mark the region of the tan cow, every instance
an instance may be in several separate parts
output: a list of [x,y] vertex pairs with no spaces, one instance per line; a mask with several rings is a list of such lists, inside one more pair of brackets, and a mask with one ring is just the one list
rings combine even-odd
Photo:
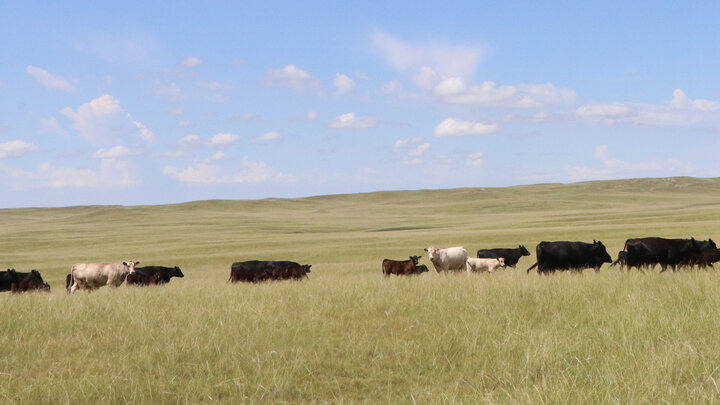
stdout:
[[76,264],[72,266],[68,293],[73,293],[78,289],[83,289],[92,290],[107,285],[113,287],[118,287],[124,282],[128,274],[133,273],[135,266],[140,263],[137,261],[124,261],[126,262],[106,263],[86,263]]

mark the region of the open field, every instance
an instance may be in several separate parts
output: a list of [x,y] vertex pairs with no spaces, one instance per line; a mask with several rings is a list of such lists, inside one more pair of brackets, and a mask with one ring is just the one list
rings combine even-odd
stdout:
[[[116,206],[0,210],[0,268],[13,267],[20,271],[40,270],[53,289],[51,294],[0,295],[0,403],[255,403],[259,402],[402,403],[600,403],[720,403],[720,271],[625,273],[604,266],[600,273],[525,275],[535,256],[522,258],[517,268],[494,274],[435,274],[425,254],[421,260],[432,270],[418,277],[384,279],[379,266],[383,258],[404,259],[430,245],[439,247],[464,245],[472,256],[478,248],[525,245],[532,252],[540,240],[603,240],[614,259],[626,238],[646,236],[720,238],[720,179],[672,178],[526,186],[508,188],[394,192],[253,201],[207,201],[165,206],[120,207]],[[63,282],[73,262],[128,260],[149,264],[180,266],[186,276],[163,287],[104,289],[68,297]],[[313,265],[309,281],[227,285],[231,262],[251,259],[285,259]]]

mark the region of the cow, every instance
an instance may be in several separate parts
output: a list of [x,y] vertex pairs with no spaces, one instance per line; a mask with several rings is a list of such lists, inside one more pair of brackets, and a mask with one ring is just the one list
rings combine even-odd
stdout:
[[155,266],[136,267],[133,273],[127,276],[127,283],[130,285],[146,285],[165,284],[169,282],[172,277],[177,277],[182,278],[184,275],[178,266],[173,267]]
[[43,280],[39,271],[34,269],[30,272],[18,272],[13,269],[9,269],[6,271],[0,272],[0,291],[11,291],[14,293],[24,292],[34,290],[50,291],[50,285]]
[[612,263],[611,258],[602,242],[598,241],[593,241],[593,243],[562,241],[549,242],[543,241],[538,244],[536,248],[537,261],[534,265],[527,269],[527,274],[531,270],[536,267],[539,274],[546,274],[559,270],[570,270],[581,271],[586,268],[594,268],[597,273],[603,263]]
[[423,250],[428,252],[428,256],[438,274],[441,271],[450,271],[448,270],[461,271],[466,270],[468,254],[464,247],[454,247],[439,249],[431,246]]
[[[644,266],[652,268],[659,263],[662,272],[666,271],[669,265],[675,272],[678,265],[683,263],[683,261],[695,254],[700,254],[702,250],[702,243],[693,238],[689,239],[669,239],[657,237],[647,237],[643,238],[635,238],[627,239],[624,248],[627,253],[627,262],[637,263],[637,267]],[[715,243],[710,240],[713,247]]]
[[307,273],[309,273],[311,265],[290,266],[276,265],[272,270],[272,274],[271,276],[273,280],[296,279],[308,278]]
[[106,285],[114,288],[120,286],[125,280],[127,276],[135,271],[135,267],[140,261],[123,261],[125,262],[105,263],[81,263],[73,265],[71,269],[71,282],[67,292],[71,294],[80,289],[92,290]]
[[51,289],[49,284],[44,281],[39,271],[34,269],[28,273],[16,272],[17,278],[11,285],[11,291],[14,293],[21,293],[36,290],[50,292]]
[[688,252],[677,266],[691,268],[695,266],[702,269],[707,269],[707,267],[714,268],[713,264],[718,261],[720,261],[720,252],[717,248],[713,240],[709,239],[708,241],[703,241],[699,242],[700,248],[700,252]]
[[294,279],[306,277],[310,270],[311,265],[301,265],[295,262],[289,261],[268,261],[253,260],[242,262],[236,262],[231,265],[231,273],[228,282],[235,282],[239,281],[252,282],[257,282],[269,280],[278,280],[294,278]]
[[11,287],[13,282],[17,281],[17,274],[15,269],[7,269],[7,271],[0,271],[0,291],[11,291]]
[[414,271],[418,264],[418,260],[419,260],[421,256],[410,256],[408,260],[400,261],[389,259],[384,259],[382,262],[382,269],[383,273],[386,277],[392,274],[399,275],[409,275],[414,274]]
[[426,265],[422,264],[415,266],[415,268],[413,270],[413,274],[422,274],[423,272],[427,272],[429,271]]
[[501,258],[468,258],[466,264],[466,270],[469,274],[474,271],[481,272],[486,271],[491,273],[495,271],[499,267],[505,267],[505,262],[504,258],[500,257]]
[[505,266],[515,268],[519,260],[523,256],[529,256],[530,252],[523,245],[519,245],[518,248],[503,248],[483,249],[477,250],[477,258],[503,258],[505,262]]

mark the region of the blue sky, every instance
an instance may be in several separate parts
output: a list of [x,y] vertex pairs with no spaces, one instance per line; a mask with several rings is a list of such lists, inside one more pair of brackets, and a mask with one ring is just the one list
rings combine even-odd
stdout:
[[720,176],[720,63],[719,2],[630,2],[409,2],[195,2],[24,2],[0,3],[0,207],[170,203],[204,199],[250,199],[405,189],[506,186],[521,184],[685,175],[703,177]]

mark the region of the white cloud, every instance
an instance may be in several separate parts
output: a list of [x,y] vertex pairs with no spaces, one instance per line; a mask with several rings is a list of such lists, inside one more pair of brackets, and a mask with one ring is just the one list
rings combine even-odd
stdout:
[[301,69],[294,65],[288,65],[280,69],[271,69],[265,72],[260,79],[260,83],[264,86],[269,87],[290,87],[298,90],[306,88],[316,87],[320,85],[320,81]]
[[128,162],[112,159],[101,159],[99,169],[85,169],[69,167],[59,167],[47,162],[40,164],[35,171],[11,170],[9,176],[19,182],[21,188],[36,188],[40,187],[61,188],[71,187],[78,188],[103,188],[134,185],[142,183],[139,179],[133,178]]
[[199,136],[195,135],[189,135],[182,138],[177,142],[181,146],[187,146],[198,143],[200,140]]
[[282,137],[279,133],[275,131],[271,131],[261,135],[257,136],[256,139],[262,141],[273,141],[281,139]]
[[354,113],[350,111],[350,113],[343,114],[337,117],[327,124],[329,127],[338,129],[363,128],[369,128],[374,127],[378,125],[378,120],[373,117],[356,117]]
[[99,149],[91,156],[95,159],[115,159],[135,155],[139,154],[139,152],[130,149],[124,146],[115,146],[109,149]]
[[142,123],[136,120],[120,106],[119,102],[110,95],[104,95],[81,105],[77,110],[67,107],[60,112],[73,121],[73,128],[78,131],[80,135],[92,143],[97,144],[122,141],[129,136],[138,136],[147,141],[154,139],[154,134]]
[[187,67],[195,67],[201,64],[203,60],[199,58],[194,56],[190,56],[180,62],[180,65]]
[[495,123],[486,123],[475,121],[464,121],[451,118],[449,118],[442,121],[435,129],[433,135],[437,137],[458,136],[476,136],[487,135],[498,131],[501,128]]
[[588,104],[578,107],[575,111],[575,117],[590,122],[595,122],[607,125],[622,125],[683,126],[699,125],[713,128],[720,125],[720,117],[717,113],[720,109],[720,102],[706,99],[691,99],[680,89],[675,89],[671,100],[663,104],[654,104],[619,102],[600,104]]
[[576,116],[588,118],[598,117],[607,118],[614,118],[627,116],[633,113],[633,109],[626,105],[617,103],[615,104],[597,104],[585,105],[578,107],[575,111]]
[[470,167],[481,167],[483,164],[483,153],[481,152],[475,152],[477,153],[472,153],[467,156],[466,159],[466,165]]
[[381,31],[375,31],[371,38],[374,48],[383,55],[389,65],[401,71],[408,72],[414,75],[423,74],[422,69],[430,69],[443,77],[455,76],[466,77],[472,77],[486,52],[483,47],[475,45],[450,45],[437,41],[421,44],[412,44],[403,42],[392,35]]
[[74,91],[77,89],[66,79],[63,76],[51,73],[41,68],[30,65],[26,66],[26,72],[32,76],[38,83],[47,88],[55,90],[68,91]]
[[206,81],[196,81],[197,86],[212,91],[229,90],[232,88],[232,81],[224,81],[208,80]]
[[492,81],[485,81],[480,85],[468,86],[462,77],[451,77],[443,80],[434,87],[433,93],[441,102],[453,104],[463,104],[486,107],[519,108],[529,108],[540,107],[549,104],[573,103],[576,97],[575,91],[557,87],[551,83],[539,84],[498,85]]
[[401,156],[400,163],[408,165],[415,165],[425,163],[421,158],[429,149],[431,145],[427,142],[424,142],[423,138],[415,137],[416,138],[399,139],[393,146],[393,151]]
[[356,85],[352,79],[345,75],[340,73],[336,73],[335,78],[333,83],[339,94],[341,94],[350,92],[354,90]]
[[289,182],[294,181],[293,177],[284,174],[262,162],[254,162],[247,159],[243,158],[240,165],[240,170],[235,172],[227,173],[218,165],[208,162],[203,162],[197,163],[181,171],[177,167],[171,166],[165,166],[162,171],[170,177],[178,181],[189,183],[204,184],[249,183],[268,182]]
[[228,133],[219,133],[211,138],[210,144],[213,145],[220,146],[225,145],[229,145],[235,142],[241,138],[241,136],[236,134]]
[[21,156],[29,152],[34,151],[39,149],[37,145],[33,143],[28,142],[21,140],[15,140],[11,141],[0,143],[0,158],[15,157]]

